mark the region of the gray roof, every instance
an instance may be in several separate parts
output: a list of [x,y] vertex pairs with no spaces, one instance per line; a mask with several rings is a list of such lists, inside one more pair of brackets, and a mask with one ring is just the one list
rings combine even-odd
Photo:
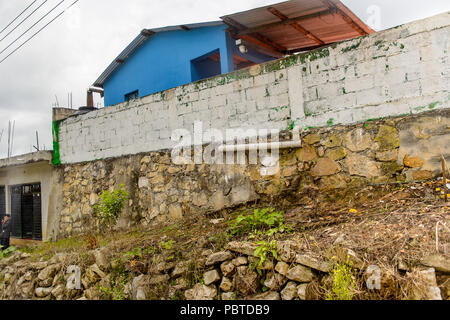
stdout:
[[222,25],[226,25],[221,21],[212,21],[214,22],[209,22],[165,27],[152,29],[144,29],[119,55],[107,68],[95,82],[93,85],[96,87],[102,87],[109,77],[127,60],[132,56],[135,51],[139,48],[148,40],[157,33],[172,31],[184,30],[189,31],[187,30],[205,27],[212,27]]

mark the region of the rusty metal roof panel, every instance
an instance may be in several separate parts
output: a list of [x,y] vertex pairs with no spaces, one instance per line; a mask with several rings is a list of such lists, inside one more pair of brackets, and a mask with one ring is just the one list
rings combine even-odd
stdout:
[[235,38],[255,36],[258,40],[267,39],[269,44],[281,46],[290,51],[299,50],[349,39],[375,32],[366,25],[352,12],[338,0],[291,0],[221,17],[232,29]]

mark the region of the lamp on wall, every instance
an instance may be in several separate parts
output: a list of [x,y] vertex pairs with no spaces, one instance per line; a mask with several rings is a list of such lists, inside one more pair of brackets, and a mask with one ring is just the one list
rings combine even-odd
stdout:
[[246,54],[248,52],[248,48],[243,44],[241,39],[238,39],[236,42],[236,44],[239,48],[239,50],[242,54]]

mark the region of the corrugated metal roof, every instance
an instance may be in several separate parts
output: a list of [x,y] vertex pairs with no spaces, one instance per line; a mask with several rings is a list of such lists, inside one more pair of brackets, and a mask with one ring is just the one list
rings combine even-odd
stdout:
[[148,29],[144,29],[119,55],[107,68],[95,82],[93,85],[96,87],[102,87],[108,78],[139,48],[156,33],[167,32],[171,31],[184,30],[195,29],[205,27],[211,27],[215,26],[224,25],[223,21],[214,21],[212,22],[199,23],[173,26],[169,26],[160,28]]
[[221,17],[234,31],[234,37],[258,43],[262,43],[276,51],[283,53],[289,53],[353,38],[375,32],[366,25],[354,14],[338,0],[292,0]]

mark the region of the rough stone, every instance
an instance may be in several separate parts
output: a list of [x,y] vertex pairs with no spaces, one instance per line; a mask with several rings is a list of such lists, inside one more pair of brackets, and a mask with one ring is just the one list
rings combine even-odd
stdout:
[[166,274],[162,274],[164,275],[154,275],[148,278],[147,282],[150,285],[157,285],[163,283],[165,283],[170,280],[170,276]]
[[257,247],[255,244],[248,242],[238,242],[234,241],[232,242],[231,242],[226,245],[226,249],[230,251],[235,252],[249,256],[254,256],[254,253]]
[[330,159],[326,158],[322,158],[318,160],[316,165],[312,168],[311,173],[312,176],[315,177],[329,176],[333,175],[337,173],[341,170],[340,166],[334,161]]
[[95,261],[98,267],[103,271],[107,272],[110,268],[111,265],[108,259],[107,260],[106,250],[104,249],[97,249],[99,250],[95,250],[94,253]]
[[257,273],[246,266],[238,267],[234,279],[235,289],[245,296],[251,295],[256,293],[259,286],[258,275]]
[[268,292],[250,297],[246,300],[257,301],[277,301],[282,299],[280,299],[280,295],[278,292],[274,291],[268,291]]
[[364,129],[360,128],[351,131],[345,135],[344,143],[345,147],[352,151],[352,152],[356,152],[363,151],[368,149],[372,146],[373,142],[370,134],[365,131]]
[[293,300],[297,297],[298,293],[297,284],[294,282],[289,282],[286,286],[281,292],[281,296],[282,300],[289,300],[287,301]]
[[432,179],[434,175],[433,172],[426,170],[420,170],[418,171],[414,171],[412,174],[414,180],[420,181]]
[[277,242],[277,246],[278,260],[289,263],[294,261],[295,259],[296,254],[296,250],[298,250],[298,245],[296,242],[288,240],[289,241],[279,241]]
[[229,278],[225,277],[223,277],[222,280],[220,287],[221,290],[225,292],[231,292],[233,289],[233,283]]
[[35,293],[38,298],[42,298],[46,297],[51,294],[52,290],[52,288],[36,288],[35,291]]
[[406,155],[403,161],[405,167],[414,168],[420,168],[424,166],[424,161],[421,159],[417,157],[410,157],[410,155]]
[[310,282],[314,279],[314,275],[312,272],[309,268],[299,265],[289,269],[289,270],[286,276],[288,279],[299,282],[304,283]]
[[216,287],[212,285],[208,286],[200,284],[196,284],[193,289],[187,290],[185,292],[185,296],[186,300],[213,300],[217,295],[217,291]]
[[230,261],[227,261],[222,263],[220,268],[223,274],[223,275],[228,276],[232,275],[235,270],[236,267],[234,263]]
[[221,278],[219,272],[216,270],[212,270],[207,272],[204,274],[204,284],[207,286],[216,282],[220,280]]
[[302,140],[306,143],[306,144],[311,145],[315,144],[321,141],[321,138],[319,134],[311,134],[307,136]]
[[377,177],[381,175],[381,171],[379,166],[376,162],[365,156],[358,154],[349,154],[346,159],[346,164],[349,170],[350,175],[355,175],[364,177],[368,178]]
[[170,205],[169,208],[169,218],[172,220],[179,220],[183,218],[183,211],[181,206],[179,205]]
[[47,267],[40,272],[38,276],[38,279],[42,281],[46,280],[51,278],[53,281],[53,278],[57,272],[61,269],[61,265],[57,264],[56,265],[52,265]]
[[398,161],[399,151],[398,149],[393,149],[395,150],[381,151],[376,153],[376,159],[383,162],[387,162]]
[[272,272],[268,274],[266,279],[264,283],[265,286],[270,289],[274,291],[278,291],[287,281],[286,277],[278,273],[274,273]]
[[308,284],[301,284],[297,286],[297,295],[300,300],[306,300],[306,294],[308,286]]
[[450,259],[446,258],[445,256],[437,254],[433,255],[428,256],[421,260],[421,262],[424,266],[431,267],[438,271],[448,273],[450,273]]
[[296,152],[296,154],[298,161],[304,162],[308,162],[316,159],[317,158],[317,154],[315,148],[309,145],[307,145],[302,148],[298,149]]
[[417,270],[412,273],[407,273],[407,276],[414,285],[411,291],[412,298],[415,300],[442,300],[441,292],[437,284],[435,272],[435,268],[431,268],[426,270]]
[[245,265],[249,264],[248,263],[248,259],[245,257],[239,257],[235,259],[233,259],[232,263],[237,267]]
[[235,294],[232,292],[225,292],[223,293],[222,294],[222,300],[230,301],[235,300]]
[[310,268],[326,273],[330,272],[332,268],[332,266],[330,262],[320,260],[314,257],[308,255],[304,255],[298,254],[296,257],[296,263],[297,263]]
[[177,264],[171,274],[172,278],[176,278],[181,276],[188,272],[188,267],[186,262],[181,262]]
[[378,133],[374,140],[379,143],[380,147],[380,151],[395,149],[400,147],[400,138],[399,133],[397,129],[393,127],[385,125],[381,125]]
[[345,148],[343,147],[338,147],[340,148],[332,149],[328,150],[325,155],[326,157],[334,161],[337,161],[343,159],[347,156],[347,152]]
[[206,261],[206,266],[209,266],[229,260],[231,260],[233,257],[232,253],[229,251],[224,251],[220,252],[209,255]]
[[281,261],[280,263],[279,261],[275,267],[275,270],[280,274],[284,276],[286,276],[289,270],[289,265],[286,263]]
[[342,136],[336,134],[332,134],[332,135],[328,137],[323,141],[321,142],[322,144],[323,145],[328,148],[333,148],[341,146],[343,142],[343,140]]

